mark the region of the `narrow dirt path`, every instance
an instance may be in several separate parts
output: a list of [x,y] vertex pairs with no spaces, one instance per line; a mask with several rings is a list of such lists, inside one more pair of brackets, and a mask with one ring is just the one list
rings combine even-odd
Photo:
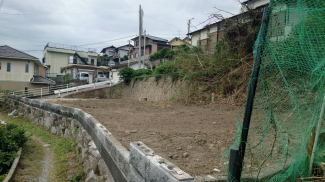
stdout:
[[53,159],[53,152],[50,147],[50,145],[45,143],[38,137],[34,135],[35,136],[32,136],[30,141],[28,141],[23,149],[23,151],[20,163],[16,173],[13,179],[14,182],[29,181],[40,181],[45,182],[49,181],[49,174],[53,167],[52,163]]

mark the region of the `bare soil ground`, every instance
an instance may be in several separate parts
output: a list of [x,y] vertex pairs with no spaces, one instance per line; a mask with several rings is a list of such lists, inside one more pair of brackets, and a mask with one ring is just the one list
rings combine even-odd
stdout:
[[184,106],[186,105],[170,102],[144,102],[129,100],[107,99],[63,99],[57,100],[47,100],[49,101],[63,105],[82,109],[92,115],[100,122],[127,148],[129,148],[129,142],[142,141],[151,148],[159,155],[169,160],[185,171],[194,176],[214,173],[213,168],[221,169],[221,173],[225,172],[220,163],[220,160],[225,151],[232,145],[234,136],[236,129],[235,125],[236,119],[236,115],[239,109],[239,107],[220,104],[213,104],[201,106]]

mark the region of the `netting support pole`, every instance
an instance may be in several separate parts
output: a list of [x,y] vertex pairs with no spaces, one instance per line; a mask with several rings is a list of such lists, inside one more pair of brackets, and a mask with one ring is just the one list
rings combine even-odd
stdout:
[[263,51],[263,47],[265,40],[266,32],[269,19],[269,9],[270,5],[264,9],[263,16],[261,23],[261,28],[259,34],[259,39],[257,43],[256,50],[254,57],[254,61],[253,72],[251,76],[246,104],[245,113],[243,122],[243,126],[241,136],[240,144],[238,149],[235,148],[231,149],[229,164],[229,170],[228,181],[236,182],[240,182],[243,166],[243,162],[245,154],[247,140],[250,122],[253,108],[253,104],[256,90],[261,61],[261,56]]
[[313,146],[313,148],[310,160],[310,164],[309,168],[310,170],[308,171],[312,172],[313,163],[314,161],[315,153],[317,146],[320,130],[322,120],[324,112],[325,104],[325,94],[323,100],[323,101],[321,109],[320,115],[317,126],[315,138]]

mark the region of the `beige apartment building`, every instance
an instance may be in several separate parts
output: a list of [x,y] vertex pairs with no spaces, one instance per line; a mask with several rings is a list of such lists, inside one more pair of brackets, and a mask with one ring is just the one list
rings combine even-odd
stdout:
[[35,57],[13,48],[5,45],[6,46],[0,46],[0,90],[24,90],[26,86],[29,89],[43,87],[48,86],[48,84],[55,84],[55,82],[51,80],[44,78],[45,74],[45,68],[39,60],[39,59]]
[[67,67],[69,65],[92,65],[96,67],[99,54],[98,53],[97,54],[95,49],[88,49],[75,46],[65,45],[64,44],[48,43],[45,47],[43,53],[43,61],[42,59],[43,64],[47,66],[46,73],[46,77],[55,77],[58,75],[64,75],[64,74],[61,68]]

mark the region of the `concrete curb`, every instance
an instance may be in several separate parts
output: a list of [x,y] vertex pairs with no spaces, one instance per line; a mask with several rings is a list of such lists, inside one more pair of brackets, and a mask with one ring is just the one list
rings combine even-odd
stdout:
[[17,155],[15,159],[16,160],[14,160],[10,170],[9,171],[9,172],[6,177],[3,181],[4,182],[8,182],[12,181],[12,179],[14,175],[16,172],[21,156],[22,152],[22,147],[20,147],[18,153],[17,151]]

